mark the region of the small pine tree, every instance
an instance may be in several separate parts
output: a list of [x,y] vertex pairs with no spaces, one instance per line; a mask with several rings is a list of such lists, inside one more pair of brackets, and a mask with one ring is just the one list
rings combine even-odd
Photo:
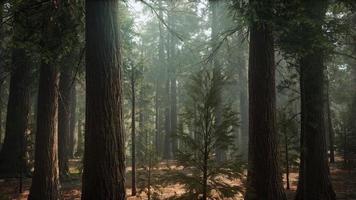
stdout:
[[231,155],[223,162],[218,162],[215,158],[215,149],[220,149],[227,150],[232,148],[234,139],[233,136],[233,130],[238,124],[237,114],[233,111],[229,105],[224,105],[220,123],[217,123],[215,112],[219,104],[218,91],[222,89],[223,79],[217,79],[210,70],[202,70],[191,77],[191,81],[188,83],[187,88],[188,99],[184,107],[184,114],[182,114],[183,126],[177,136],[181,144],[181,148],[179,150],[176,158],[179,166],[184,170],[178,170],[172,178],[185,186],[186,193],[174,199],[201,199],[205,200],[208,198],[215,197],[221,199],[225,197],[232,197],[242,191],[239,186],[235,184],[231,184],[232,180],[240,178],[242,170],[242,166],[239,162],[238,156]]
[[279,146],[281,154],[280,160],[283,166],[283,169],[286,176],[286,189],[289,190],[290,188],[290,179],[289,177],[291,170],[297,168],[299,164],[298,162],[299,156],[299,149],[300,149],[298,133],[299,132],[298,127],[298,123],[296,117],[298,115],[293,115],[287,114],[291,112],[289,112],[284,110],[280,110],[277,115],[278,119],[278,129],[280,137]]

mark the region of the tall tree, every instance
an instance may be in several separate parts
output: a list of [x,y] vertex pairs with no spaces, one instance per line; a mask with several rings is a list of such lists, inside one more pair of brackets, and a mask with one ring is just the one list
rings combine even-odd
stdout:
[[135,78],[135,70],[132,66],[131,71],[131,99],[132,103],[131,114],[131,140],[132,146],[131,151],[132,157],[131,155],[132,163],[132,196],[135,196],[136,194],[136,139],[136,122],[136,97]]
[[[71,115],[73,114],[71,109],[72,99],[73,75],[73,67],[69,66],[64,66],[61,70],[59,85],[59,97],[58,120],[58,148],[60,177],[63,178],[69,174],[69,167],[68,163],[69,159],[70,143]],[[71,63],[67,61],[70,59],[65,59],[66,62]]]
[[15,47],[12,51],[12,64],[10,86],[10,90],[7,109],[6,124],[6,129],[4,143],[0,153],[0,171],[3,176],[16,177],[22,173],[28,171],[25,159],[25,147],[26,133],[28,130],[28,126],[30,110],[30,103],[31,75],[32,71],[28,56],[24,47],[18,47],[20,44],[25,42],[26,34],[20,31],[23,27],[23,20],[25,15],[18,12],[14,16],[15,28],[14,26],[15,34],[13,37]]
[[240,139],[239,146],[238,147],[242,155],[242,159],[247,162],[248,154],[248,101],[248,82],[247,63],[245,58],[247,57],[246,53],[245,52],[242,48],[239,48],[239,52],[236,52],[239,54],[238,59],[239,57],[238,64],[238,73],[239,95],[239,101],[240,123]]
[[164,100],[165,111],[164,109],[165,123],[164,125],[165,133],[163,158],[166,159],[171,159],[172,157],[172,141],[171,126],[171,122],[170,95],[170,71],[168,63],[169,63],[169,59],[171,58],[171,54],[170,41],[171,43],[170,36],[169,38],[170,33],[167,33],[167,42],[166,46],[167,52],[166,59],[167,59],[165,68],[165,84],[164,89],[165,93]]
[[61,15],[58,20],[63,28],[72,34],[67,33],[62,36],[62,40],[68,40],[66,48],[70,51],[68,52],[63,51],[64,55],[63,57],[61,71],[59,86],[58,130],[59,154],[59,161],[60,177],[63,178],[69,174],[69,167],[68,165],[69,159],[73,155],[75,119],[75,108],[76,104],[75,93],[75,77],[78,71],[75,67],[76,63],[76,56],[80,54],[78,50],[79,43],[78,40],[78,23],[75,19],[76,17],[80,18],[80,14],[76,14],[70,11],[71,6],[80,8],[80,4],[75,2],[71,4],[65,0],[64,2],[60,2],[60,13]]
[[[3,36],[3,13],[4,1],[2,0],[0,2],[0,24],[1,22],[0,29],[0,45],[2,46],[4,41]],[[1,148],[3,133],[3,116],[2,118],[3,112],[3,102],[4,102],[2,98],[0,98],[0,146]],[[4,75],[3,77],[4,70],[4,66],[2,62],[0,62],[0,96],[3,97],[3,91]],[[3,60],[4,55],[3,50],[3,48],[0,48],[0,58]]]
[[[351,95],[352,93],[351,101],[349,107],[349,113],[347,125],[350,129],[350,134],[344,133],[344,157],[345,165],[348,158],[349,151],[351,150],[350,146],[353,146],[349,144],[355,143],[356,139],[356,123],[355,125],[356,117],[356,61],[354,60],[350,62],[351,68],[351,86],[352,90]],[[351,23],[350,25],[352,30],[354,30],[352,35],[351,36],[351,40],[353,43],[351,47],[350,48],[352,49],[353,55],[356,55],[356,25],[356,12],[354,12],[352,17],[351,19]],[[356,9],[356,4],[355,7]]]
[[250,0],[250,8],[255,15],[253,15],[250,24],[249,74],[249,158],[247,183],[248,183],[245,199],[250,200],[285,200],[286,198],[283,188],[281,177],[280,168],[278,160],[276,120],[276,101],[274,47],[274,43],[272,31],[271,16],[273,12],[274,4],[273,0]]
[[[3,101],[1,97],[0,100],[0,150],[2,146],[3,130]],[[0,82],[0,96],[3,97],[3,84],[4,83]],[[2,69],[0,64],[0,66],[0,74],[2,73],[1,71]],[[1,80],[1,76],[0,78]]]
[[320,42],[323,34],[323,21],[327,6],[327,0],[322,0],[310,1],[304,0],[301,5],[303,9],[302,14],[307,20],[303,21],[300,26],[301,30],[304,30],[303,39],[303,49],[307,50],[300,55],[299,63],[300,67],[301,112],[301,162],[299,172],[298,188],[296,198],[297,200],[318,199],[332,200],[336,198],[332,187],[328,163],[326,140],[324,101],[324,86],[325,82],[324,71],[325,67],[324,62],[326,54],[323,46]]
[[[170,75],[170,120],[171,126],[170,124],[171,132],[171,138],[172,152],[173,156],[175,156],[178,149],[177,130],[178,117],[177,114],[177,73],[176,66],[177,64],[175,60],[176,56],[177,56],[176,47],[176,37],[171,34],[170,35],[170,52],[171,54],[169,59]],[[173,20],[175,16],[173,14],[169,16],[169,22],[170,26],[174,28],[174,22]],[[173,0],[172,3],[172,7],[174,7]]]
[[329,80],[328,73],[326,73],[325,76],[325,97],[326,121],[325,120],[327,130],[326,130],[328,134],[327,133],[329,143],[328,145],[329,155],[329,159],[330,163],[334,163],[335,161],[335,133],[332,121],[331,112],[331,103],[329,89]]
[[75,129],[77,121],[77,114],[76,110],[77,104],[77,99],[76,84],[75,77],[73,77],[77,74],[73,74],[71,86],[71,94],[70,99],[71,97],[70,104],[70,120],[69,139],[69,154],[70,158],[73,158],[74,156],[78,141],[78,132],[75,131]]
[[35,154],[34,173],[28,199],[33,200],[43,199],[56,200],[60,198],[59,189],[59,177],[58,154],[58,125],[59,73],[58,62],[61,51],[62,36],[64,35],[61,28],[59,19],[62,19],[64,4],[55,4],[47,4],[43,5],[46,10],[39,16],[41,20],[39,24],[42,28],[39,43],[39,47],[41,51],[41,59],[39,83],[37,103],[37,116],[35,142]]
[[[156,146],[155,146],[157,154],[162,157],[162,152],[164,144],[164,139],[162,139],[162,131],[161,124],[163,120],[162,119],[163,114],[160,108],[160,104],[162,103],[162,88],[159,86],[162,85],[162,78],[158,76],[157,75],[155,86],[156,84],[155,99],[155,120],[156,142]],[[158,53],[158,63],[159,61],[158,69],[159,71],[163,69],[165,65],[165,61],[164,56],[165,56],[164,49],[164,38],[163,31],[164,31],[162,22],[160,20],[158,26],[159,30],[159,34]],[[162,0],[158,0],[159,8],[159,15],[162,19],[163,16],[162,5]]]
[[42,199],[55,200],[59,199],[59,179],[58,156],[58,97],[59,75],[57,67],[51,63],[47,63],[44,59],[41,64],[38,96],[37,127],[35,145],[35,154],[34,175],[32,180],[32,184],[30,189],[29,200],[35,200]]
[[[212,64],[214,71],[214,75],[217,79],[221,79],[221,65],[217,55],[218,50],[219,46],[218,42],[219,34],[219,29],[221,28],[219,25],[219,20],[221,20],[218,14],[219,13],[218,9],[221,2],[222,1],[211,0],[209,1],[211,13],[211,40],[212,52],[211,52],[213,57],[212,60]],[[226,153],[224,150],[217,148],[216,151],[216,158],[218,161],[222,161],[225,159]],[[216,109],[216,119],[218,124],[219,124],[221,120],[222,110],[221,105],[218,105]],[[222,99],[222,93],[220,90],[217,94],[218,98],[220,103]]]
[[124,200],[126,196],[124,184],[125,182],[125,162],[124,139],[122,115],[122,93],[121,70],[122,64],[120,48],[119,31],[119,0],[86,0],[85,10],[86,12],[86,116],[85,141],[85,147],[82,196],[82,200]]

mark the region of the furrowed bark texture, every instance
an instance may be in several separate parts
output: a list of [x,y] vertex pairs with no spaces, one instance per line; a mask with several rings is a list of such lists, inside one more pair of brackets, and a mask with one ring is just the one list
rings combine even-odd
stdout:
[[323,199],[327,200],[331,199],[335,199],[335,195],[333,191],[330,178],[326,142],[324,111],[323,105],[324,101],[323,93],[324,85],[323,64],[322,57],[315,55],[307,56],[305,56],[301,61],[300,79],[303,84],[301,84],[302,104],[301,108],[302,110],[302,147],[300,175],[296,200],[300,200],[319,199]]
[[26,133],[28,128],[30,109],[31,72],[31,68],[28,63],[28,59],[24,49],[15,48],[12,53],[12,58],[13,68],[11,73],[10,86],[10,90],[7,108],[6,125],[5,136],[3,146],[0,153],[0,177],[17,177],[29,171],[25,157],[26,147]]
[[249,67],[249,158],[248,175],[247,179],[248,185],[245,199],[250,200],[286,200],[281,177],[280,167],[278,163],[276,120],[276,103],[275,72],[274,49],[272,29],[271,25],[265,22],[265,16],[269,16],[263,10],[267,7],[272,9],[273,5],[272,1],[259,1],[255,0],[250,2],[255,10],[260,21],[252,23],[250,27],[250,44]]
[[29,200],[55,200],[59,199],[59,179],[58,156],[58,142],[57,144],[58,136],[58,94],[59,76],[57,68],[54,65],[42,63],[40,71],[40,76],[38,96],[37,123],[37,129],[35,143],[36,146],[35,151],[34,175],[32,180],[32,184],[30,189]]
[[122,94],[121,71],[122,64],[120,51],[119,30],[119,13],[118,11],[119,1],[105,0],[86,0],[86,91],[86,114],[85,147],[82,198],[84,200],[124,200],[126,195],[124,186],[125,180],[124,135],[123,131],[122,110]]
[[59,98],[58,121],[58,137],[59,163],[60,177],[63,178],[69,174],[69,165],[68,167],[69,156],[70,144],[69,146],[70,134],[70,129],[71,107],[70,109],[71,101],[72,73],[72,68],[67,66],[62,68],[60,76],[59,87]]
[[70,114],[70,120],[69,139],[69,156],[70,158],[74,158],[75,157],[74,155],[78,145],[78,135],[75,129],[77,121],[77,114],[76,110],[77,104],[77,99],[76,94],[77,96],[76,87],[76,83],[74,75],[72,78],[71,87]]
[[132,147],[131,151],[132,157],[131,155],[132,163],[132,186],[131,184],[132,190],[132,196],[135,196],[137,191],[136,190],[136,129],[135,131],[136,125],[136,106],[135,108],[136,101],[136,97],[135,92],[136,94],[135,85],[135,74],[134,69],[132,69],[131,80],[131,90],[132,96],[131,98],[132,102],[131,119],[131,139]]
[[[298,186],[296,200],[315,200],[319,199],[328,200],[333,200],[336,198],[331,184],[327,152],[324,101],[325,90],[324,63],[324,50],[315,45],[311,46],[307,43],[305,47],[307,51],[301,55],[299,62],[300,66],[301,113],[301,159],[299,173]],[[322,35],[322,22],[325,15],[327,5],[327,1],[323,0],[316,1],[302,1],[305,8],[304,15],[314,23],[305,23],[301,25],[301,28],[306,31],[305,39],[311,43],[317,41],[316,39]]]

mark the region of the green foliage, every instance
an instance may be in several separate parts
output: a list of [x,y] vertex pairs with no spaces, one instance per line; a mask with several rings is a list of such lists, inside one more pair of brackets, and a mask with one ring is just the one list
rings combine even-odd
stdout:
[[[324,53],[325,59],[336,53],[337,49],[342,46],[350,31],[349,22],[351,15],[351,5],[346,2],[340,1],[329,2],[325,1],[303,1],[293,0],[291,1],[277,1],[276,6],[276,17],[274,18],[276,42],[279,47],[283,52],[283,56],[287,59],[294,61],[302,56],[317,52],[321,52]],[[323,14],[317,14],[318,12]]]
[[[299,131],[298,126],[299,122],[297,119],[297,115],[293,114],[293,112],[289,111],[284,111],[282,110],[277,113],[278,128],[279,136],[280,139],[279,142],[280,153],[281,151],[280,160],[282,161],[283,169],[286,170],[287,166],[287,159],[288,159],[289,168],[296,168],[299,164],[299,151],[300,147],[299,142]],[[285,157],[288,155],[288,158]]]
[[[232,153],[225,161],[219,162],[215,159],[215,149],[228,149],[232,147],[233,141],[233,128],[237,126],[237,115],[232,110],[229,105],[224,104],[220,123],[218,123],[216,116],[216,110],[220,103],[217,95],[223,84],[223,80],[215,77],[213,71],[202,70],[191,76],[191,79],[186,88],[189,98],[185,104],[184,109],[184,114],[182,115],[183,127],[178,136],[182,146],[179,151],[176,158],[179,166],[183,167],[183,170],[179,170],[169,178],[184,185],[186,190],[185,194],[179,197],[173,197],[177,199],[200,199],[204,190],[204,182],[207,182],[206,190],[208,197],[217,196],[218,198],[231,197],[242,191],[239,186],[228,182],[241,177],[242,167],[236,154]],[[206,174],[206,181],[203,175]]]
[[154,132],[150,131],[152,132],[146,132],[146,139],[144,143],[143,141],[142,148],[138,150],[142,151],[141,152],[141,157],[139,160],[140,166],[137,171],[137,184],[140,192],[145,191],[147,195],[158,195],[160,192],[159,184],[160,182],[159,177],[153,172],[156,170],[160,160],[156,153],[156,151],[155,146],[153,142]]

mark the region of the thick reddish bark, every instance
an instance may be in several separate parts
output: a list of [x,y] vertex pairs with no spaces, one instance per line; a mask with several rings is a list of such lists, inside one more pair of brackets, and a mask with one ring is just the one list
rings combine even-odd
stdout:
[[132,96],[131,100],[132,100],[131,120],[131,139],[132,147],[131,151],[132,157],[131,155],[132,163],[132,182],[131,186],[132,190],[132,196],[135,196],[137,191],[136,190],[136,128],[135,130],[136,126],[136,106],[135,108],[136,103],[136,99],[135,80],[135,69],[131,69],[131,92]]
[[37,126],[35,145],[35,155],[34,174],[28,200],[55,200],[59,199],[59,179],[58,156],[58,112],[58,90],[59,74],[57,68],[53,65],[47,64],[43,62],[40,71],[40,77],[38,95]]
[[325,15],[327,5],[327,1],[323,0],[313,1],[305,1],[302,4],[304,8],[304,16],[311,22],[301,24],[301,29],[306,31],[304,39],[311,42],[305,43],[303,47],[309,50],[302,53],[299,60],[300,68],[301,112],[301,160],[300,164],[298,186],[296,198],[298,200],[320,199],[327,200],[335,200],[335,194],[331,182],[328,161],[326,139],[325,113],[324,106],[325,86],[324,67],[324,50],[320,44],[313,44],[313,42],[318,42],[322,34],[322,22]]
[[302,103],[301,107],[302,119],[302,131],[301,140],[302,144],[301,155],[301,161],[297,194],[296,200],[319,199],[331,200],[335,199],[335,194],[331,185],[326,144],[326,137],[324,113],[323,105],[324,101],[323,95],[324,81],[322,56],[315,54],[308,56],[304,56],[300,63],[301,65],[300,75],[302,84],[301,83]]
[[16,177],[28,172],[27,166],[25,158],[26,134],[28,130],[28,126],[30,110],[30,96],[31,68],[28,63],[28,59],[24,49],[14,49],[12,55],[13,68],[12,70],[10,84],[10,92],[8,101],[6,121],[6,129],[4,142],[0,154],[0,176],[7,177]]
[[[3,75],[4,71],[4,67],[1,63],[0,66],[0,149],[1,149],[3,133],[3,122],[2,118],[3,112],[3,87],[4,79]],[[3,11],[4,1],[2,0],[0,2],[0,19],[4,18],[3,17]],[[1,22],[0,29],[0,43],[4,42],[3,41],[3,27]],[[0,46],[0,58],[4,57],[3,56],[3,50]]]
[[82,194],[82,200],[124,200],[126,196],[124,184],[125,182],[125,164],[124,137],[122,115],[122,92],[121,71],[122,63],[120,50],[119,29],[119,1],[115,0],[86,0],[86,116],[84,164]]
[[266,17],[270,14],[266,8],[274,9],[272,1],[262,1],[254,0],[250,2],[257,15],[257,21],[252,22],[250,26],[250,44],[249,67],[249,156],[248,175],[247,180],[248,184],[245,199],[250,200],[286,200],[281,177],[280,167],[278,161],[276,121],[276,106],[275,71],[274,50],[272,28],[269,24],[264,21],[270,19]]

